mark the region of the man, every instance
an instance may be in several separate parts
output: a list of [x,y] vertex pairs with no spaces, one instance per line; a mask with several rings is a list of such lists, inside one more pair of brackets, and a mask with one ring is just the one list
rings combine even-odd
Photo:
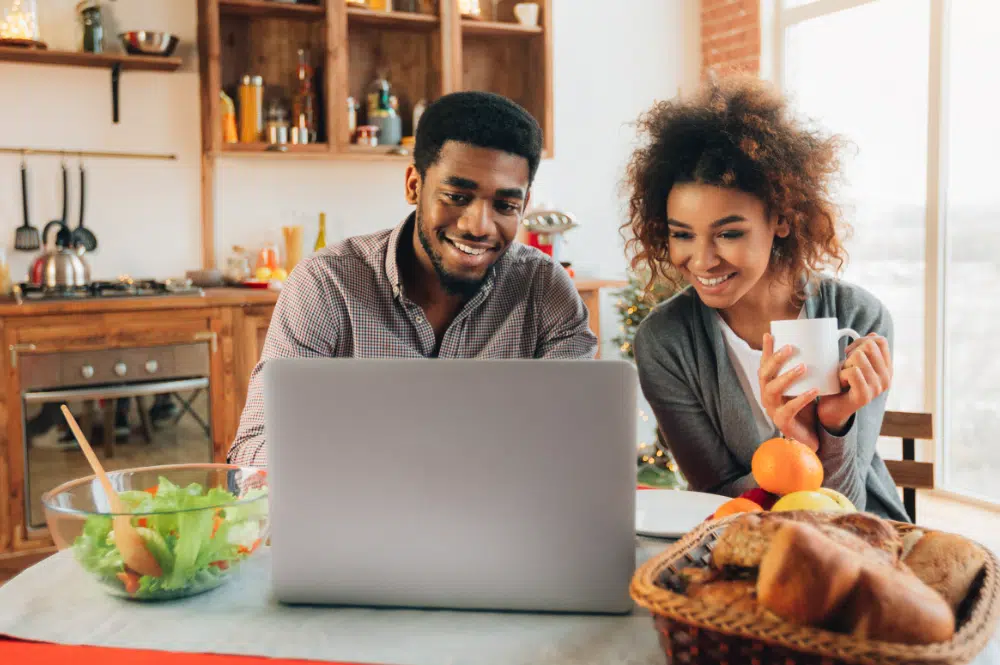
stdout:
[[444,96],[426,109],[417,131],[413,162],[405,173],[405,197],[416,211],[394,229],[338,242],[299,264],[289,278],[276,305],[259,363],[253,371],[239,428],[228,457],[232,463],[266,466],[267,448],[264,433],[261,369],[270,358],[291,357],[594,358],[598,342],[589,328],[587,311],[566,271],[544,253],[513,241],[530,198],[530,188],[539,163],[542,143],[540,126],[525,110],[504,97],[482,92],[465,92]]

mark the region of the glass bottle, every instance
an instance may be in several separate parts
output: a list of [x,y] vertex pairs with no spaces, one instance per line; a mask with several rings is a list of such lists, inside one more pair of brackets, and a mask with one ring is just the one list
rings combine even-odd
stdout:
[[[292,124],[299,129],[300,142],[311,143],[317,141],[314,110],[315,104],[315,97],[312,80],[313,76],[313,69],[309,64],[306,50],[298,49],[298,65],[296,73],[297,83],[297,88],[293,97],[293,113]],[[301,141],[303,133],[308,136],[308,141]]]
[[326,216],[325,212],[321,212],[319,216],[319,230],[314,247],[314,251],[319,251],[327,246],[326,235]]
[[82,40],[82,51],[92,53],[103,53],[103,24],[100,5],[96,0],[85,0],[77,5],[83,27]]
[[380,70],[374,80],[369,84],[367,94],[367,120],[368,124],[377,124],[373,121],[380,116],[388,114],[390,107],[391,87],[385,75],[384,71]]

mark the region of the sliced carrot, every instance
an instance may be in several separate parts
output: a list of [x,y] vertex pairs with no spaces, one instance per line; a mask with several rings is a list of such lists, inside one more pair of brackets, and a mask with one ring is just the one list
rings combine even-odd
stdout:
[[224,571],[228,569],[229,565],[228,561],[222,560],[210,562],[209,566],[214,566]]
[[211,537],[215,537],[216,533],[224,521],[222,517],[218,514],[216,514],[213,519],[213,528],[212,532]]
[[145,491],[153,496],[156,496],[158,490],[158,486],[153,486],[151,487],[146,489]]
[[237,550],[239,554],[247,555],[251,554],[258,548],[261,543],[261,539],[258,539],[253,542],[250,548],[248,548],[244,545],[240,545]]
[[131,595],[136,593],[139,589],[140,585],[139,581],[140,577],[136,574],[131,572],[119,572],[116,576],[125,586],[126,592]]
[[148,525],[148,521],[146,517],[140,517],[137,521],[137,526],[142,527],[147,527]]

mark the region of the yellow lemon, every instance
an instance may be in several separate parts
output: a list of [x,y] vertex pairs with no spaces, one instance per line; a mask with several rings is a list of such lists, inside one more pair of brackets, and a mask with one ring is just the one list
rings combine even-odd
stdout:
[[266,281],[270,279],[272,275],[271,269],[265,266],[262,266],[256,269],[255,275],[256,279],[260,281]]
[[857,512],[857,509],[849,499],[841,493],[829,488],[821,487],[816,491],[836,501],[845,512]]
[[278,268],[273,270],[271,274],[271,279],[282,281],[286,280],[288,275],[286,269]]
[[775,503],[771,510],[777,512],[784,511],[805,510],[820,511],[843,512],[844,510],[836,500],[818,491],[800,491],[785,495]]

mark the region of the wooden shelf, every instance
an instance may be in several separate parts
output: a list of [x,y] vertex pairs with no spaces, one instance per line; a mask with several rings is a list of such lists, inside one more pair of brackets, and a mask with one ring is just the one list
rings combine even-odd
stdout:
[[176,57],[143,56],[120,53],[96,54],[80,52],[12,47],[0,47],[0,61],[30,64],[72,66],[109,69],[119,63],[122,70],[145,71],[175,71],[182,65],[182,58]]
[[509,35],[520,35],[525,36],[536,35],[540,35],[544,32],[541,26],[525,26],[518,23],[506,22],[485,21],[470,19],[462,19],[461,24],[463,34],[470,35],[483,35],[487,36],[492,35],[498,36]]
[[403,29],[413,29],[430,30],[440,25],[440,19],[437,15],[402,12],[382,12],[348,7],[347,12],[349,24],[370,25]]
[[226,14],[270,18],[307,19],[319,19],[325,16],[326,11],[323,5],[294,4],[270,0],[219,0],[220,12]]
[[285,144],[279,148],[267,143],[231,143],[223,144],[222,149],[215,154],[219,156],[288,158],[305,157],[329,158],[330,154],[330,147],[327,143],[301,144]]
[[383,146],[371,147],[353,144],[342,146],[341,152],[336,154],[336,159],[344,159],[364,161],[396,161],[406,163],[412,160],[412,152],[408,148],[406,153],[402,154],[395,152],[400,146]]

